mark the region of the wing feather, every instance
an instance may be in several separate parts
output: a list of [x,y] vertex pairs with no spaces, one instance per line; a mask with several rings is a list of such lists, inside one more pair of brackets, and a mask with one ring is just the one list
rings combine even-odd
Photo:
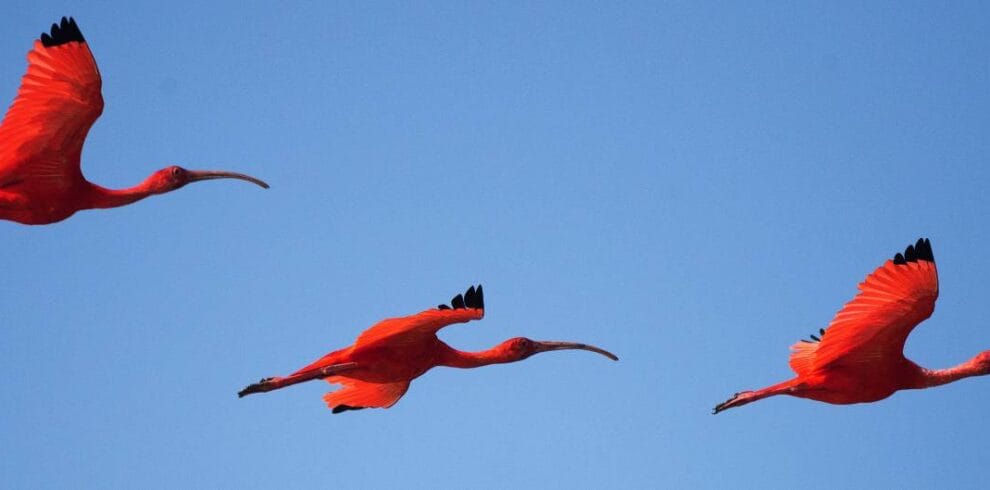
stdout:
[[355,345],[368,345],[387,338],[394,342],[396,337],[407,337],[411,342],[425,335],[434,335],[442,328],[449,325],[466,322],[483,318],[484,314],[483,288],[479,285],[476,289],[473,285],[463,296],[459,294],[451,300],[453,307],[444,305],[412,315],[404,317],[386,319],[365,330],[358,338]]
[[323,398],[329,407],[336,413],[348,410],[367,408],[388,408],[395,404],[405,393],[410,385],[410,381],[404,381],[392,383],[372,383],[342,376],[332,376],[324,379],[333,384],[339,384],[343,386],[341,389],[325,394]]
[[903,355],[903,347],[912,329],[932,314],[938,295],[938,277],[930,242],[926,239],[919,239],[915,245],[909,246],[904,255],[898,254],[873,272],[859,286],[860,293],[839,311],[825,330],[820,342],[799,342],[793,345],[790,366],[798,375],[806,375],[835,363],[852,364],[866,364]]
[[38,178],[53,179],[81,178],[79,158],[86,135],[103,110],[102,83],[97,65],[74,20],[63,18],[60,25],[53,25],[51,35],[43,34],[28,54],[28,66],[17,95],[0,125],[0,181],[10,173]]

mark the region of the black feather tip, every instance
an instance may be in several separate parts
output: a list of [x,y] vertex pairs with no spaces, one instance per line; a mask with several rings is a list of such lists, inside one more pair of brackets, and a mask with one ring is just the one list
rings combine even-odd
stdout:
[[464,302],[466,307],[470,307],[469,305],[474,304],[475,298],[475,287],[471,286],[464,294]]
[[467,291],[464,296],[465,306],[470,309],[484,309],[484,305],[483,290],[481,284],[476,287],[472,286]]
[[336,414],[351,410],[351,411],[362,410],[368,407],[356,407],[345,405],[338,405],[332,409],[332,414]]
[[811,340],[802,339],[801,341],[807,343],[816,343],[820,342],[822,338],[824,338],[826,331],[824,328],[820,328],[817,335],[812,334],[809,337]]
[[921,261],[934,262],[934,257],[930,242],[927,238],[919,238],[916,243],[907,247],[903,254],[898,253],[894,256],[893,261],[895,265],[903,265],[908,263]]
[[85,43],[85,40],[75,21],[72,17],[62,17],[60,24],[52,24],[51,30],[50,34],[46,33],[42,33],[40,37],[42,44],[46,47],[52,47],[62,45],[71,42],[78,42]]
[[484,299],[482,285],[472,286],[463,294],[459,294],[452,298],[450,305],[442,304],[436,307],[441,310],[454,309],[484,309]]

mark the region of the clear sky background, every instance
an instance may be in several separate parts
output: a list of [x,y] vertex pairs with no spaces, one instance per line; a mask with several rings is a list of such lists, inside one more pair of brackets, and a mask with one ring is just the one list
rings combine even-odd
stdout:
[[[990,11],[979,3],[679,3],[409,2],[53,2],[6,0],[0,16],[0,99],[12,101],[33,40],[61,15],[75,15],[104,75],[105,113],[91,131],[82,157],[85,175],[104,186],[126,187],[167,164],[246,171],[273,184],[268,192],[236,181],[202,183],[121,209],[83,212],[57,225],[36,227],[0,222],[5,255],[0,314],[0,487],[424,488],[669,488],[763,487],[985,488],[990,457],[990,379],[970,379],[937,389],[899,393],[879,403],[841,407],[780,396],[712,417],[710,408],[737,391],[788,379],[788,345],[827,324],[866,274],[922,235],[932,238],[943,293],[933,317],[912,334],[905,353],[923,366],[948,367],[990,348],[990,167]],[[520,363],[464,371],[442,368],[428,372],[394,408],[332,415],[320,398],[331,386],[320,381],[238,400],[236,391],[261,377],[287,373],[353,340],[360,331],[382,318],[411,314],[445,301],[475,282],[486,286],[486,319],[447,328],[440,337],[457,348],[479,350],[514,336],[596,343],[619,354],[618,364],[584,352],[542,354]]]

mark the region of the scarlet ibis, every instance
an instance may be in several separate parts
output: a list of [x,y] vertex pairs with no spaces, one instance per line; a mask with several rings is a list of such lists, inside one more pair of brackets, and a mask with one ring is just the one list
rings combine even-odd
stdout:
[[847,404],[873,402],[887,398],[898,390],[930,388],[968,377],[990,374],[990,351],[981,352],[972,359],[952,368],[935,370],[922,368],[904,356],[903,347],[913,328],[932,314],[939,291],[937,269],[929,239],[920,239],[873,272],[859,286],[860,293],[838,312],[828,327],[793,345],[789,363],[797,377],[759,390],[740,392],[714,408],[713,414],[775,395],[788,395],[835,404]]
[[366,408],[388,408],[395,404],[406,392],[412,380],[436,366],[467,368],[519,361],[541,352],[571,349],[579,349],[601,354],[613,360],[619,360],[614,354],[592,345],[570,342],[536,341],[521,337],[509,339],[491,349],[479,352],[465,352],[454,349],[437,338],[436,333],[445,326],[480,319],[484,316],[483,288],[471,286],[463,295],[459,294],[452,299],[449,306],[444,304],[411,316],[383,320],[364,331],[351,346],[328,354],[288,376],[266,378],[245,388],[238,393],[239,397],[254,393],[267,392],[314,379],[324,379],[330,383],[342,385],[342,389],[326,394],[323,398],[333,413]]
[[268,189],[266,182],[244,174],[222,171],[198,171],[172,166],[157,171],[139,185],[125,189],[109,189],[90,183],[83,177],[80,166],[80,157],[86,134],[103,110],[100,73],[88,46],[74,19],[62,17],[60,24],[52,24],[50,34],[42,33],[27,56],[28,68],[15,99],[0,125],[0,218],[27,224],[48,224],[64,220],[80,210],[123,206],[152,195],[173,191],[193,182],[223,178],[241,179]]

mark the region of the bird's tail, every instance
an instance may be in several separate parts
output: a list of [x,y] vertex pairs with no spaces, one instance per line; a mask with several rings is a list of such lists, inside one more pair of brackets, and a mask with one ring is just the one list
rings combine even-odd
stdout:
[[715,406],[712,413],[717,414],[725,410],[743,405],[765,398],[772,396],[791,393],[796,384],[796,380],[792,379],[769,387],[754,391],[745,391],[734,394],[731,398]]

